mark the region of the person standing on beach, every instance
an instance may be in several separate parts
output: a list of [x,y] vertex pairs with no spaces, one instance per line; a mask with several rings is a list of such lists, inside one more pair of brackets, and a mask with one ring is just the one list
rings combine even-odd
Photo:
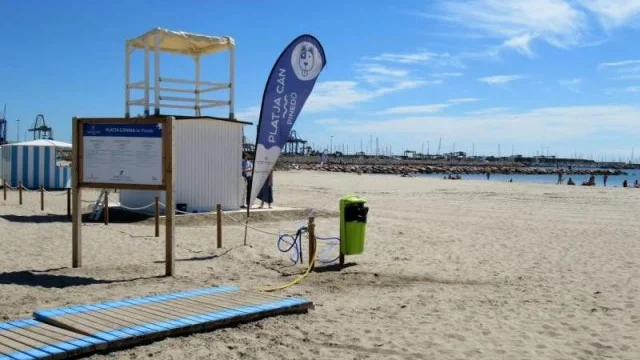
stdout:
[[260,208],[264,207],[265,201],[268,205],[268,208],[271,209],[271,205],[273,202],[273,171],[271,171],[268,176],[264,184],[257,197],[261,202]]
[[606,184],[608,179],[608,174],[605,173],[603,179],[603,183],[606,188]]
[[250,200],[249,195],[251,185],[252,169],[252,163],[249,159],[248,154],[244,151],[242,158],[242,176],[245,182],[243,200],[244,205],[240,206],[243,208],[247,207]]

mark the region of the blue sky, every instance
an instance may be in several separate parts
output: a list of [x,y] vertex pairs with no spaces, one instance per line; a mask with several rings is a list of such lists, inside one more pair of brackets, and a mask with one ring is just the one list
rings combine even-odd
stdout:
[[[640,0],[587,0],[363,1],[283,2],[265,1],[29,1],[1,2],[0,104],[7,102],[10,140],[16,139],[16,119],[21,119],[20,137],[40,112],[54,128],[54,138],[69,141],[71,116],[124,116],[124,41],[155,27],[214,35],[230,35],[236,40],[236,108],[238,118],[256,123],[264,84],[275,59],[291,40],[301,33],[315,34],[325,48],[328,63],[295,126],[298,133],[317,147],[328,147],[332,141],[334,149],[369,150],[370,139],[379,139],[379,148],[399,153],[406,149],[436,151],[442,137],[441,151],[458,150],[486,154],[508,155],[512,152],[531,155],[541,152],[563,156],[577,155],[629,160],[633,147],[640,155]],[[162,58],[162,74],[173,77],[193,77],[192,61],[168,56]],[[227,80],[226,55],[214,55],[203,61],[203,80]],[[133,78],[142,80],[141,55],[134,59]],[[254,127],[245,129],[248,136],[254,138]]]

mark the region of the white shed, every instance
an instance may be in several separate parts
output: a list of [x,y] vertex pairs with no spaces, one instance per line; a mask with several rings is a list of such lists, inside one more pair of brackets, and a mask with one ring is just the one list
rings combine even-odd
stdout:
[[[241,173],[243,126],[252,123],[213,117],[201,117],[197,118],[176,116],[174,137],[175,141],[176,167],[176,203],[185,205],[188,212],[202,212],[213,211],[219,202],[225,211],[239,209],[243,202],[242,198],[244,183]],[[160,201],[164,203],[164,191],[136,190],[120,190],[120,202],[122,206],[129,208],[139,208],[153,203],[156,196],[160,197]]]
[[72,145],[68,143],[52,140],[41,139],[36,140],[2,145],[0,164],[2,177],[9,186],[16,187],[20,184],[30,189],[35,189],[43,186],[47,189],[61,189],[70,187],[71,179],[71,169],[70,164],[65,164],[61,157],[61,153],[67,151],[71,150]]

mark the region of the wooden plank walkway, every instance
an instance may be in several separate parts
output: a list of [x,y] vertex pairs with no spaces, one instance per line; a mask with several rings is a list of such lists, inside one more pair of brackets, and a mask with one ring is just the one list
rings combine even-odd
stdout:
[[82,355],[106,348],[106,341],[56,327],[31,319],[23,319],[0,324],[0,360],[58,359],[60,359]]
[[313,303],[305,299],[293,297],[287,298],[264,293],[243,290],[234,286],[211,287],[163,295],[152,296],[46,310],[35,311],[34,316],[36,320],[70,331],[103,341],[107,351],[160,339],[165,337],[219,328],[225,326],[234,325],[274,315],[305,312],[313,307]]

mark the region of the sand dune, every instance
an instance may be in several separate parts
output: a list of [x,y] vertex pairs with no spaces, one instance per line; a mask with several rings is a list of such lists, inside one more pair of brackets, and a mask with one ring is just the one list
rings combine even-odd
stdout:
[[[355,191],[367,198],[370,211],[365,254],[346,258],[355,265],[340,271],[317,272],[282,293],[306,296],[317,304],[309,314],[272,318],[234,328],[166,340],[106,355],[93,355],[91,359],[117,358],[198,359],[622,359],[640,359],[640,190],[617,188],[609,189],[480,181],[465,181],[314,172],[277,172],[274,193],[277,206],[312,207],[324,211],[317,221],[318,236],[338,235],[338,218],[327,216],[336,210],[339,197]],[[7,202],[0,201],[0,320],[29,316],[34,309],[115,299],[206,286],[233,284],[252,289],[285,283],[304,270],[304,265],[292,266],[286,255],[277,251],[275,236],[250,230],[248,247],[242,247],[243,226],[225,223],[223,249],[215,250],[215,228],[210,220],[177,227],[177,277],[163,278],[163,239],[154,237],[152,224],[86,224],[84,230],[84,268],[71,269],[71,224],[61,215],[65,213],[66,197],[47,194],[45,213],[39,210],[39,193],[25,194],[25,204],[19,207],[17,193],[10,193]],[[278,222],[260,222],[253,225],[272,233],[282,230],[294,231],[301,220],[284,219]]]

